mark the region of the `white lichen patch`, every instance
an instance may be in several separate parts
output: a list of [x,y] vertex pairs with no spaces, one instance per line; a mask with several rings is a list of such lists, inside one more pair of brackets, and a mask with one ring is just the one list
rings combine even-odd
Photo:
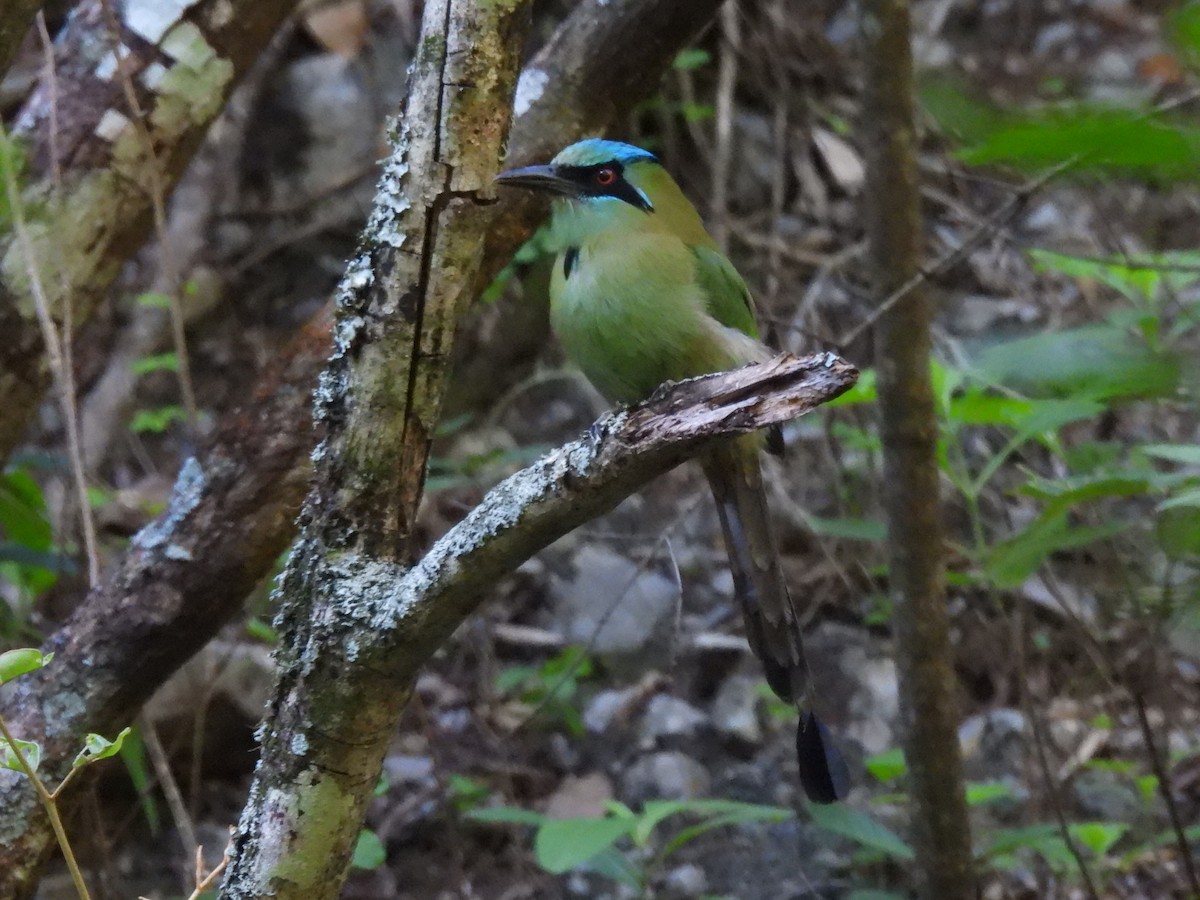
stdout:
[[365,324],[365,319],[358,315],[347,315],[339,318],[334,331],[334,359],[339,358],[347,353],[354,345],[360,330]]
[[160,86],[164,77],[168,71],[165,66],[158,62],[153,62],[144,69],[139,79],[145,87],[152,91],[156,91]]
[[203,68],[217,56],[216,52],[208,43],[204,34],[193,22],[181,22],[168,32],[162,41],[161,50],[169,57],[184,65],[197,70]]
[[124,5],[125,23],[128,28],[152,44],[157,44],[188,8],[194,5],[197,0],[126,0]]
[[306,735],[302,733],[295,733],[292,737],[289,743],[289,748],[292,753],[297,756],[302,756],[306,754],[308,750],[308,741]]
[[101,117],[94,130],[95,135],[100,138],[111,142],[115,141],[130,123],[129,119],[122,113],[114,109],[107,109]]
[[128,55],[128,50],[122,44],[115,49],[109,49],[100,57],[93,71],[94,76],[99,80],[106,81],[111,80],[117,73],[119,66],[119,59]]
[[132,542],[134,546],[144,550],[151,550],[169,543],[170,539],[185,519],[201,503],[207,484],[205,473],[195,457],[189,457],[182,466],[170,498],[167,509],[156,519],[147,525],[133,537]]
[[549,75],[546,71],[538,69],[525,69],[520,75],[518,81],[513,103],[513,111],[515,116],[520,116],[526,113],[536,101],[540,99],[544,92],[549,80]]

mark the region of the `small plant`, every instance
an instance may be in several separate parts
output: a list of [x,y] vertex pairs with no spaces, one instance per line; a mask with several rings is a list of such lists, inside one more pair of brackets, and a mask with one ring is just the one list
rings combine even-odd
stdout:
[[495,689],[498,694],[516,699],[533,710],[532,714],[547,720],[561,723],[573,736],[581,736],[586,732],[581,715],[575,704],[580,682],[593,674],[593,664],[582,647],[571,646],[538,666],[511,666],[502,671],[496,679]]
[[[609,802],[607,816],[586,818],[552,819],[533,811],[511,807],[472,810],[468,817],[481,822],[527,825],[535,827],[534,852],[536,861],[547,872],[558,875],[575,870],[593,873],[644,891],[669,856],[703,833],[717,828],[753,822],[782,822],[793,816],[792,810],[723,800],[654,801],[646,803],[639,813],[618,802]],[[699,816],[699,822],[675,831],[656,848],[652,847],[655,835],[666,820],[679,815]],[[627,855],[617,848],[618,843],[629,843],[635,852]]]
[[[610,802],[605,816],[554,820],[531,810],[507,807],[474,810],[467,815],[476,821],[534,826],[534,852],[537,863],[550,874],[578,871],[591,872],[644,892],[671,855],[701,835],[714,829],[756,822],[779,823],[794,817],[793,810],[720,799],[648,801],[639,813],[616,801]],[[900,862],[912,861],[913,850],[899,837],[868,814],[842,804],[825,806],[808,804],[810,822],[825,831],[851,840],[868,852]],[[699,820],[664,834],[664,823],[679,816]],[[628,852],[623,852],[619,845],[628,845]]]
[[[89,898],[89,893],[81,871],[77,863],[58,811],[57,800],[77,773],[86,766],[117,754],[130,730],[127,726],[111,741],[95,734],[87,734],[83,748],[76,757],[69,772],[54,789],[50,791],[37,772],[41,761],[41,747],[37,742],[21,740],[11,733],[5,720],[0,716],[0,766],[22,773],[28,778],[47,814],[76,889],[81,898]],[[0,654],[0,687],[19,677],[48,665],[54,656],[31,648],[21,648]]]

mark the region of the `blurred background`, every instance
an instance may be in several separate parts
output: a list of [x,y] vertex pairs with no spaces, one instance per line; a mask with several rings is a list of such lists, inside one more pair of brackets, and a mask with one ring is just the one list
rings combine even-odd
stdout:
[[[742,637],[717,520],[698,468],[685,465],[545,551],[504,581],[426,670],[386,764],[345,896],[359,898],[735,897],[740,899],[907,897],[907,808],[880,496],[880,451],[875,410],[864,252],[861,68],[856,4],[839,0],[731,0],[695,45],[677,55],[657,91],[610,135],[652,149],[680,182],[751,287],[769,343],[795,353],[835,350],[866,371],[858,389],[785,430],[786,456],[768,461],[772,508],[795,598],[802,603],[822,710],[848,748],[856,786],[848,804],[831,812],[803,807],[793,769],[793,711],[774,702]],[[1082,865],[1100,897],[1188,897],[1178,838],[1200,839],[1200,423],[1200,283],[1197,100],[1200,8],[1157,0],[919,0],[912,5],[923,128],[920,151],[929,286],[937,300],[935,377],[949,558],[947,575],[972,822],[987,898],[1085,897]],[[164,234],[137,253],[73,350],[89,498],[107,560],[164,506],[181,464],[300,327],[326,307],[369,211],[388,118],[399,108],[421,18],[417,0],[340,0],[306,4],[250,71],[169,199]],[[195,839],[217,856],[242,805],[255,759],[254,731],[273,679],[270,578],[231,624],[156,695],[121,755],[89,789],[75,832],[101,897],[176,897]],[[483,293],[469,315],[421,513],[423,539],[435,540],[501,478],[585,429],[606,405],[564,360],[545,321],[550,259],[539,234]],[[87,587],[60,414],[49,402],[0,479],[0,649],[36,643],[69,613]],[[180,278],[194,410],[188,410],[162,293],[164,266]],[[11,119],[41,71],[42,46],[32,34],[0,86],[0,112]],[[537,2],[530,53],[542,44],[573,4]],[[542,816],[590,820],[566,835],[535,832]],[[638,841],[604,824],[625,814],[639,818]],[[47,879],[40,897],[72,896],[66,875]],[[1072,169],[1040,184],[1039,173],[1078,155]],[[48,6],[48,31],[61,27],[65,10]]]

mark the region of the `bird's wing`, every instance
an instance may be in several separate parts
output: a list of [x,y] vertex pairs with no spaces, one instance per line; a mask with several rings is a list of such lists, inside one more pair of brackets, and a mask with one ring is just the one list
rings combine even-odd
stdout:
[[754,338],[759,336],[752,299],[746,284],[731,262],[714,247],[695,246],[691,248],[696,261],[695,278],[704,296],[707,312],[721,324],[738,330]]

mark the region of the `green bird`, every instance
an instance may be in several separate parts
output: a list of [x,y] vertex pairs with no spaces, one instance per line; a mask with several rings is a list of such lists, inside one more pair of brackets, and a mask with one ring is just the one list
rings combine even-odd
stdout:
[[[696,209],[652,153],[628,144],[591,138],[566,147],[547,165],[511,169],[496,176],[499,183],[555,194],[551,230],[558,253],[550,288],[552,326],[567,353],[597,389],[612,402],[632,403],[648,398],[662,383],[725,370],[770,358],[774,353],[759,340],[752,298],[741,276],[708,234]],[[801,711],[797,745],[801,783],[811,800],[827,803],[841,798],[848,788],[847,770],[824,725],[811,713],[811,690],[797,613],[785,580],[771,528],[759,460],[761,451],[782,444],[761,433],[728,440],[703,453],[700,461],[715,497],[748,640],[774,692]]]

